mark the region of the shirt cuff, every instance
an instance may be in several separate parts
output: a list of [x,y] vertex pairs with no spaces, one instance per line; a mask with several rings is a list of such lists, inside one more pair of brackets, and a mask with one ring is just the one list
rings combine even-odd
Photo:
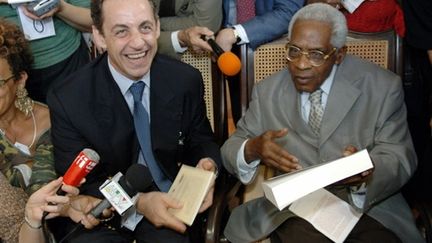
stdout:
[[238,24],[239,25],[235,25],[232,27],[236,29],[241,40],[241,41],[236,44],[240,44],[238,45],[249,43],[249,40],[246,32],[243,26]]
[[367,188],[366,183],[363,183],[359,186],[351,186],[350,189],[352,201],[357,208],[362,209],[364,208],[365,199],[366,199]]
[[[122,215],[121,221],[121,225],[132,231],[134,231],[139,222],[143,219],[143,215],[139,214],[137,211],[135,206],[132,207],[126,211],[124,215]],[[137,193],[132,199],[134,202],[135,203],[136,203],[140,194],[141,193]]]
[[188,48],[189,47],[181,47],[178,37],[178,32],[180,31],[175,31],[171,33],[171,41],[174,49],[177,53],[181,53],[185,52]]
[[237,159],[236,163],[237,167],[239,180],[244,184],[247,184],[251,182],[251,181],[254,177],[257,171],[258,165],[260,164],[260,160],[255,160],[248,164],[245,159],[244,156],[244,152],[245,146],[248,140],[244,141],[239,150],[237,154]]

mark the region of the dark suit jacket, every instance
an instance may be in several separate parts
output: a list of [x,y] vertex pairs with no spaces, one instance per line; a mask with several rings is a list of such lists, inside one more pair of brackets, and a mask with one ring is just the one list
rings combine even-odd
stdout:
[[[260,45],[278,38],[288,31],[288,26],[291,19],[295,12],[303,6],[305,0],[255,0],[255,7],[256,17],[242,24],[247,34],[251,48],[255,49]],[[224,25],[227,25],[227,20],[229,17],[229,5],[230,0],[223,0],[224,14]]]
[[[133,118],[125,100],[113,78],[108,67],[106,54],[95,60],[64,81],[54,86],[48,96],[48,103],[50,108],[52,123],[52,141],[54,145],[55,167],[58,174],[63,175],[77,154],[84,148],[93,148],[101,157],[99,164],[87,177],[87,182],[82,186],[81,193],[89,195],[100,195],[98,186],[109,177],[120,171],[124,174],[129,166],[137,161],[139,149],[139,145],[135,132]],[[200,159],[208,156],[220,164],[220,154],[218,146],[214,141],[213,134],[206,114],[203,96],[203,84],[200,72],[188,65],[161,55],[157,55],[151,67],[151,88],[150,92],[151,120],[151,134],[153,150],[155,157],[168,177],[173,181],[182,163],[195,166]]]

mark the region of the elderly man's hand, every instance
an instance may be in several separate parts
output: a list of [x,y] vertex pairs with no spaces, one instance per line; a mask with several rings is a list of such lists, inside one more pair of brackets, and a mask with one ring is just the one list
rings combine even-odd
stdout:
[[[373,173],[373,169],[370,169],[353,176],[347,178],[335,183],[335,184],[340,185],[354,186],[359,185],[367,181],[372,174]],[[358,150],[357,148],[351,145],[349,145],[344,149],[343,153],[343,157],[344,155],[345,157],[353,154],[357,152]]]
[[245,158],[247,162],[250,162],[257,159],[260,159],[262,163],[266,164],[268,166],[273,167],[281,171],[286,172],[290,172],[296,170],[301,169],[298,158],[291,154],[274,141],[276,139],[285,136],[288,132],[287,128],[276,131],[272,130],[267,131],[261,135],[255,138],[248,140],[245,146]]

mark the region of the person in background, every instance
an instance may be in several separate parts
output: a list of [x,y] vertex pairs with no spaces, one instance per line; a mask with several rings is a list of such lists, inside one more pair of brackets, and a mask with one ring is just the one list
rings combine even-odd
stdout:
[[[305,6],[294,15],[289,26],[286,57],[288,61],[287,68],[274,74],[255,85],[249,107],[244,117],[238,122],[236,131],[225,143],[222,148],[223,164],[228,171],[236,176],[244,183],[249,183],[254,179],[259,163],[275,169],[278,175],[331,161],[367,148],[374,166],[373,170],[368,170],[325,187],[329,191],[350,205],[351,209],[363,214],[346,238],[346,242],[424,242],[414,223],[412,212],[400,192],[401,187],[407,182],[416,169],[416,156],[408,129],[401,81],[399,76],[374,64],[347,54],[345,45],[348,31],[344,15],[335,8],[323,3],[316,3]],[[265,196],[236,207],[231,214],[224,232],[230,242],[253,242],[269,235],[273,242],[331,242],[326,236],[317,230],[307,221],[291,212],[288,207],[280,211]]]
[[[217,33],[216,41],[223,49],[227,51],[232,49],[233,45],[249,44],[252,50],[263,44],[278,38],[285,34],[287,30],[288,24],[295,12],[303,6],[305,0],[274,0],[270,1],[266,0],[223,0],[224,18],[224,28]],[[243,2],[248,2],[245,7]]]
[[[30,193],[38,188],[42,184],[52,180],[56,177],[53,166],[53,161],[52,146],[50,136],[50,119],[48,107],[44,104],[38,102],[34,102],[27,95],[26,85],[33,60],[29,44],[20,29],[14,24],[4,19],[0,19],[0,114],[0,133],[1,171],[6,177],[11,185],[27,189]],[[38,171],[45,175],[43,181],[38,174],[31,180],[32,169],[35,165],[38,169]]]
[[[81,32],[87,32],[91,31],[91,22],[89,6],[89,0],[60,0],[58,7],[39,17],[35,16],[27,10],[26,4],[19,5],[23,14],[31,19],[34,25],[38,21],[52,17],[55,31],[55,35],[39,39],[32,40],[30,43],[34,58],[34,62],[28,73],[29,81],[27,88],[30,97],[35,100],[45,103],[47,91],[52,83],[56,83],[62,80],[71,73],[90,61],[90,57],[88,48],[82,37]],[[22,27],[22,23],[18,14],[18,8],[14,5],[7,4],[7,0],[0,0],[0,16]],[[33,26],[28,27],[33,29]]]
[[26,193],[20,188],[15,187],[11,186],[9,182],[5,176],[0,173],[0,204],[2,205],[0,208],[0,239],[5,243],[13,243],[18,242],[18,236],[20,228],[23,222],[24,210],[26,201],[28,197]]
[[160,24],[161,33],[158,42],[158,52],[164,54],[179,58],[179,55],[189,48],[194,52],[211,51],[211,47],[200,37],[203,35],[210,37],[215,35],[213,34],[220,29],[222,18],[222,0],[174,0],[166,1],[157,0],[156,3],[159,10]]
[[[238,45],[248,44],[252,49],[256,49],[258,46],[276,39],[286,33],[289,22],[295,12],[303,6],[305,0],[223,0],[223,6],[224,16],[223,25],[224,27],[218,32],[215,41],[226,51],[232,51],[239,54],[238,48],[232,48]],[[235,124],[239,120],[242,114],[240,98],[240,88],[239,75],[230,78],[229,89],[231,100],[231,104],[232,116]]]
[[[91,230],[81,231],[70,238],[70,242],[125,242],[134,239],[138,242],[190,242],[187,226],[168,212],[168,208],[179,208],[183,206],[169,196],[167,192],[182,164],[216,172],[221,160],[220,152],[206,115],[202,77],[198,70],[182,62],[157,53],[160,24],[154,2],[150,0],[91,0],[91,15],[93,19],[93,34],[95,42],[107,51],[78,71],[53,87],[48,95],[52,124],[52,139],[54,147],[55,167],[58,174],[64,174],[74,157],[84,148],[91,148],[100,155],[100,162],[87,177],[87,182],[80,187],[81,197],[90,201],[102,197],[99,187],[105,180],[119,172],[124,173],[134,163],[146,164],[152,174],[153,184],[147,191],[139,193],[135,207],[136,211],[121,218],[118,214],[110,221]],[[200,209],[200,213],[212,205],[214,189],[210,189]],[[65,229],[70,230],[75,224],[71,224]]]
[[[46,183],[57,177],[55,172],[50,134],[50,118],[48,109],[46,105],[32,100],[28,96],[25,88],[33,59],[29,44],[18,26],[0,17],[0,166],[2,174],[9,184],[16,187],[15,191],[21,191],[25,190],[30,194]],[[12,225],[21,223],[15,218],[11,218],[16,212],[22,212],[17,209],[9,209],[22,202],[17,202],[13,204],[2,203],[6,211],[0,217],[9,223],[0,224],[0,232],[10,232],[12,237],[17,237],[17,228]],[[13,193],[2,189],[0,198],[14,197]],[[2,234],[0,237],[5,240],[9,238]]]
[[315,3],[318,2],[327,3],[340,10],[345,16],[347,20],[348,29],[352,31],[363,32],[380,32],[393,29],[399,36],[404,37],[405,35],[405,25],[403,12],[397,0],[365,0],[351,13],[343,5],[341,0],[307,0],[307,4]]
[[[4,190],[0,190],[1,205],[3,205],[0,217],[5,222],[0,224],[0,238],[12,242],[17,242],[18,229],[22,221],[22,214],[26,197],[24,190],[30,195],[47,183],[57,178],[54,167],[53,148],[51,142],[50,129],[51,125],[48,107],[44,104],[34,101],[27,96],[27,92],[25,88],[31,64],[33,59],[29,44],[18,26],[0,17],[0,156],[1,178]],[[71,208],[68,213],[76,223],[83,217],[83,212]],[[15,188],[10,189],[3,183],[6,181]]]

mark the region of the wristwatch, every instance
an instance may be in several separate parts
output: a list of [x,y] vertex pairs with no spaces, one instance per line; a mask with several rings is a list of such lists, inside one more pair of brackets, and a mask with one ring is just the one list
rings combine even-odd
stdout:
[[236,40],[235,43],[236,44],[240,43],[241,41],[240,35],[239,34],[236,28],[234,27],[230,27],[233,31],[234,36]]

